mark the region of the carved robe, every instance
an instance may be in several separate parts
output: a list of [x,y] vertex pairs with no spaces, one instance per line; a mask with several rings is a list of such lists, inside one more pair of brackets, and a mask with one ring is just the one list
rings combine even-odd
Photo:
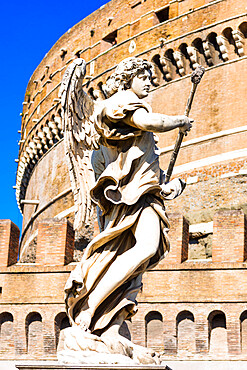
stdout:
[[167,235],[169,224],[163,203],[164,199],[172,199],[183,191],[183,184],[178,181],[172,193],[166,194],[163,182],[164,175],[159,166],[159,151],[156,145],[155,135],[151,132],[143,131],[133,126],[130,122],[131,113],[140,108],[145,108],[149,113],[152,109],[131,91],[120,91],[99,104],[95,112],[95,123],[97,131],[102,135],[104,143],[99,150],[94,152],[92,162],[95,173],[96,183],[91,192],[92,198],[101,210],[101,224],[102,232],[89,243],[80,262],[70,276],[65,288],[67,309],[70,320],[74,321],[77,314],[82,310],[87,309],[87,298],[110,266],[120,254],[134,246],[135,238],[131,230],[145,207],[152,207],[159,216],[160,220],[160,242],[158,251],[152,258],[141,265],[136,270],[126,281],[106,298],[99,306],[94,315],[89,329],[94,333],[101,333],[110,325],[113,320],[124,309],[127,319],[136,313],[136,296],[141,286],[141,279],[143,272],[157,264],[169,250],[169,241]]

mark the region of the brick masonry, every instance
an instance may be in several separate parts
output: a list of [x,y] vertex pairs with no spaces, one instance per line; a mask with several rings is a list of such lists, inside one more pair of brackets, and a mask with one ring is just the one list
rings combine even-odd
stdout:
[[216,214],[214,220],[214,232],[212,254],[212,262],[245,262],[247,254],[246,232],[247,230],[246,226],[247,222],[245,214],[240,209],[235,211],[221,211]]
[[10,220],[1,220],[0,227],[0,266],[9,266],[14,264],[17,263],[19,244],[19,238],[20,232],[18,227]]
[[[247,21],[245,0],[132,1],[112,0],[63,35],[47,54],[35,71],[28,84],[23,105],[21,137],[17,178],[17,199],[39,199],[39,206],[22,204],[23,226],[20,250],[25,250],[24,263],[17,263],[19,230],[10,220],[0,221],[0,359],[55,359],[60,331],[68,325],[63,304],[63,288],[69,273],[73,269],[74,235],[71,224],[66,220],[53,219],[66,210],[69,221],[73,222],[73,195],[69,192],[70,184],[65,158],[58,91],[64,70],[73,59],[79,56],[88,62],[87,74],[91,76],[84,89],[93,96],[95,92],[102,98],[102,85],[120,60],[133,55],[155,62],[155,78],[148,100],[155,112],[170,114],[182,114],[191,86],[190,75],[197,61],[207,68],[190,114],[195,120],[193,129],[185,140],[198,139],[207,135],[246,126],[247,105],[243,103],[247,92],[246,87]],[[246,222],[245,215],[247,208],[246,177],[243,173],[233,177],[221,177],[246,168],[246,158],[242,157],[196,168],[180,174],[181,178],[197,177],[197,181],[188,185],[182,196],[167,204],[171,227],[170,233],[171,253],[153,270],[146,273],[143,278],[144,286],[138,297],[138,312],[123,330],[135,343],[150,346],[161,351],[163,359],[247,359],[247,323]],[[247,133],[243,131],[190,145],[181,149],[177,164],[181,165],[246,148]],[[213,221],[214,225],[211,260],[188,260],[189,239],[188,224]],[[75,241],[82,240],[78,254],[97,230],[94,217],[90,226]],[[159,147],[166,148],[174,144],[177,133],[173,131],[159,136]],[[159,20],[159,10],[169,5],[167,19]],[[161,155],[161,167],[166,169],[171,153]],[[176,65],[175,51],[182,57]],[[115,35],[114,40],[109,42],[109,35]]]
[[[96,92],[102,99],[102,86],[118,61],[126,57],[137,55],[149,60],[167,62],[164,68],[157,62],[155,66],[156,80],[152,87],[148,100],[154,111],[169,114],[182,114],[191,88],[190,75],[192,71],[193,59],[186,51],[187,46],[194,50],[196,61],[205,66],[207,70],[197,91],[191,114],[195,121],[193,129],[184,141],[203,138],[203,136],[246,126],[246,105],[241,103],[242,97],[246,96],[246,37],[246,6],[244,0],[231,0],[214,2],[205,0],[169,1],[154,0],[145,2],[123,4],[123,0],[113,0],[71,28],[69,33],[64,34],[47,54],[35,71],[27,87],[22,114],[22,140],[26,132],[25,142],[20,144],[18,175],[18,199],[38,199],[40,203],[34,221],[30,224],[30,218],[36,211],[35,206],[29,205],[22,206],[24,231],[21,246],[21,250],[37,230],[38,221],[46,218],[53,217],[73,206],[72,193],[68,194],[49,204],[50,199],[71,186],[65,161],[61,128],[61,111],[57,95],[62,76],[68,64],[75,58],[79,56],[88,62],[87,74],[92,76],[84,87],[89,94]],[[177,161],[178,165],[245,148],[247,136],[245,131],[191,145],[182,149]],[[184,178],[197,175],[200,183],[210,181],[229,171],[238,171],[245,163],[246,159],[242,157],[242,164],[237,160],[233,160],[181,174]],[[173,131],[159,136],[159,147],[164,148],[174,144],[177,133]],[[160,23],[159,10],[169,6],[168,19]],[[179,52],[181,56],[180,70],[175,60],[168,57],[169,52]],[[170,156],[170,152],[161,156],[161,167],[166,169]],[[235,44],[228,30],[233,30],[240,38]],[[117,34],[114,44],[105,41],[110,34]],[[22,180],[20,172],[24,162],[27,167]],[[222,47],[217,42],[216,35],[225,43]],[[188,217],[185,209],[175,209]],[[230,208],[230,202],[225,197],[225,205]],[[34,146],[35,150],[31,160],[28,153],[32,152]],[[131,53],[131,47],[134,41],[136,49]],[[40,134],[43,138],[37,148],[36,143],[40,140]],[[120,10],[124,7],[125,11],[124,17]],[[210,199],[210,190],[206,190],[207,195]],[[46,127],[46,134],[41,127]],[[97,27],[94,25],[97,17]],[[107,24],[106,19],[112,19]]]
[[73,261],[74,245],[74,232],[72,224],[66,219],[59,220],[53,219],[47,219],[40,222],[38,226],[38,236],[37,245],[36,262],[37,264],[52,265],[60,265],[67,264]]
[[170,250],[168,256],[161,262],[167,264],[177,263],[181,263],[188,259],[188,255],[189,233],[189,224],[187,220],[180,214],[176,213],[168,214],[170,222],[169,238],[170,240]]
[[[242,211],[218,212],[214,217],[213,252],[213,260],[193,261],[187,259],[189,235],[188,222],[181,214],[170,214],[171,234],[171,254],[154,269],[145,273],[143,277],[143,287],[138,296],[138,311],[124,329],[124,333],[137,344],[146,345],[160,351],[163,359],[247,359],[247,304],[247,265],[245,261],[246,239],[246,228],[245,217]],[[66,318],[63,300],[63,288],[70,272],[76,266],[73,262],[65,264],[73,250],[73,234],[71,225],[65,220],[48,220],[40,222],[37,249],[36,263],[28,264],[19,263],[7,266],[7,257],[5,265],[0,266],[0,351],[2,359],[55,359],[59,339],[60,331],[69,325]],[[59,246],[59,256],[52,256],[55,236],[55,246]],[[2,220],[0,226],[6,225],[6,220]],[[10,253],[10,243],[5,252]],[[66,249],[66,243],[70,244],[70,249]],[[9,238],[11,232],[9,227]]]

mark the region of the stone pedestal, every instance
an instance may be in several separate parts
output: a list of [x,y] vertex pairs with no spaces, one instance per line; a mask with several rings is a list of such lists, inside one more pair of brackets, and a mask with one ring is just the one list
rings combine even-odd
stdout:
[[47,362],[43,361],[45,362],[40,362],[33,364],[16,364],[16,368],[20,370],[172,370],[171,368],[165,365],[133,365],[129,366],[123,365],[109,365],[105,364],[103,365],[76,365],[78,364],[68,365],[60,364],[57,362]]

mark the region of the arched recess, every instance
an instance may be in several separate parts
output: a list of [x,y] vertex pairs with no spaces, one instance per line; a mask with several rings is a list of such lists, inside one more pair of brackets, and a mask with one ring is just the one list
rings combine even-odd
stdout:
[[95,98],[94,92],[94,89],[95,88],[91,87],[88,89],[88,93],[93,100],[97,100]]
[[49,126],[49,120],[47,119],[44,126],[43,130],[46,136],[47,141],[47,145],[49,149],[54,145],[53,138],[53,134],[50,129]]
[[183,56],[183,58],[185,74],[188,74],[192,72],[192,63],[191,63],[189,55],[187,50],[188,46],[186,43],[182,43],[179,47],[179,50]]
[[164,349],[163,340],[163,319],[161,314],[157,311],[151,311],[146,315],[145,320],[145,342],[146,346],[155,350],[159,351]]
[[205,66],[207,66],[207,59],[205,55],[205,52],[203,47],[203,43],[201,38],[196,38],[194,41],[193,39],[192,46],[196,49],[197,53],[197,60],[198,64]]
[[160,60],[160,56],[161,55],[157,54],[152,57],[151,62],[153,63],[154,67],[154,72],[152,76],[152,83],[154,86],[158,86],[161,83],[162,79],[165,79],[165,74],[162,66]]
[[214,31],[207,36],[207,40],[209,44],[211,54],[213,62],[213,66],[214,65],[224,62],[223,61],[222,55],[217,41],[217,35]]
[[240,319],[240,329],[241,345],[242,353],[247,354],[247,310],[246,310],[241,314]]
[[227,50],[229,55],[229,59],[234,58],[236,57],[237,51],[236,45],[232,34],[233,30],[231,27],[227,27],[227,28],[223,30],[222,34],[225,38],[227,41]]
[[167,61],[168,71],[169,69],[171,79],[174,79],[180,77],[178,69],[177,64],[174,58],[174,50],[172,49],[167,49],[164,55]]
[[26,333],[26,344],[27,352],[31,357],[32,358],[39,358],[39,356],[43,354],[43,330],[42,319],[41,315],[37,312],[32,312],[27,315],[25,323]]
[[194,353],[195,351],[195,323],[194,316],[190,311],[184,310],[178,314],[176,319],[177,335],[177,349],[179,352]]
[[63,347],[63,343],[60,342],[64,340],[63,339],[62,336],[59,344],[59,340],[60,336],[62,330],[66,328],[71,326],[69,322],[68,316],[67,316],[65,312],[61,312],[56,316],[54,321],[55,331],[55,340],[56,350],[58,347],[58,343],[60,348]]
[[244,22],[240,24],[238,28],[239,28],[239,29],[242,33],[245,39],[246,37],[247,39],[247,22]]
[[210,354],[221,355],[225,355],[228,353],[227,336],[226,322],[226,318],[225,314],[221,311],[216,310],[216,311],[211,312],[209,316],[208,315],[209,341],[209,350]]
[[13,315],[8,312],[4,312],[0,314],[0,353],[4,355],[5,354],[14,354],[15,350],[14,347],[14,343],[13,322]]
[[243,52],[246,56],[247,52],[247,22],[244,22],[239,25],[238,29],[240,32],[240,39],[238,36],[238,41],[240,41],[240,44],[243,49]]
[[99,92],[99,98],[102,99],[103,99],[107,98],[106,94],[104,90],[104,84],[101,80],[97,85]]

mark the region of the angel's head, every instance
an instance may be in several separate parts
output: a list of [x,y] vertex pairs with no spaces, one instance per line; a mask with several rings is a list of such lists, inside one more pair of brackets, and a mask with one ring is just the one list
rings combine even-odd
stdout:
[[153,70],[153,66],[150,62],[143,60],[139,58],[131,57],[132,58],[127,58],[120,62],[116,68],[115,72],[110,76],[106,82],[105,89],[108,97],[112,95],[120,90],[126,90],[130,89],[136,93],[139,98],[143,98],[148,95],[149,90],[151,85],[150,81],[152,74]]

